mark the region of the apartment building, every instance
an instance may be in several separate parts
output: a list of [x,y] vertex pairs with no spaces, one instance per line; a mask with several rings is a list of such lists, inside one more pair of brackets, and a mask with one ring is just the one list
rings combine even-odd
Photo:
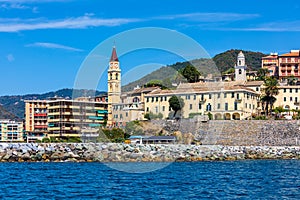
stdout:
[[20,142],[24,141],[23,134],[24,134],[23,127],[23,123],[9,120],[0,120],[0,141],[3,142]]
[[57,137],[97,137],[99,129],[101,126],[105,125],[107,118],[107,102],[97,102],[88,98],[79,100],[69,100],[56,98],[48,101],[48,136]]

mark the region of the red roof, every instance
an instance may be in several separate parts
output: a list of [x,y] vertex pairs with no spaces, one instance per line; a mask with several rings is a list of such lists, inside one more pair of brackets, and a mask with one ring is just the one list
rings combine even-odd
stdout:
[[113,47],[112,54],[110,60],[110,62],[118,61],[117,62],[119,61],[118,58],[116,51],[116,49],[117,48]]

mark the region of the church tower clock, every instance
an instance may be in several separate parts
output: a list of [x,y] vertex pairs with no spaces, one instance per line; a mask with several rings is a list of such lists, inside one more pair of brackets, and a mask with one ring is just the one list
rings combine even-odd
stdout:
[[115,47],[113,47],[113,48],[109,64],[108,75],[108,122],[107,120],[108,125],[113,125],[113,117],[112,112],[113,104],[117,104],[121,102],[121,71],[118,58]]

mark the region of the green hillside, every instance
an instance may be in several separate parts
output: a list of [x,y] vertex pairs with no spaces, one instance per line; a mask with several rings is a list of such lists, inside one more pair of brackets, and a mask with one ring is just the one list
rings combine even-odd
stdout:
[[18,120],[16,121],[20,120],[17,116],[9,112],[3,108],[4,107],[0,105],[0,119],[5,119]]
[[[161,80],[166,87],[171,87],[171,83],[176,82],[183,82],[183,79],[178,79],[177,71],[182,69],[189,64],[193,65],[205,76],[209,74],[218,75],[227,70],[235,66],[236,61],[238,53],[242,50],[228,50],[228,51],[218,54],[211,59],[196,59],[189,62],[178,62],[172,65],[166,66],[154,71],[151,73],[141,78],[122,87],[122,91],[129,91],[138,85],[141,86],[152,80]],[[246,51],[242,51],[245,55],[246,59],[246,63],[248,67],[248,70],[258,70],[261,66],[261,57],[265,56],[265,54],[258,52]]]
[[[50,92],[42,94],[34,94],[20,95],[4,96],[0,96],[0,103],[6,111],[12,114],[12,119],[14,115],[21,119],[24,117],[24,111],[25,105],[24,100],[32,100],[39,99],[43,100],[48,98],[57,96],[58,97],[70,98],[71,100],[73,93],[73,89],[62,89],[54,92]],[[74,96],[75,98],[81,96],[94,96],[94,90],[75,90],[74,92]],[[4,118],[9,115],[4,112],[0,112],[0,118]],[[97,91],[95,95],[98,95],[104,92],[101,92]]]
[[[221,72],[223,72],[227,70],[235,65],[238,54],[241,50],[233,50],[233,49],[216,55],[213,59],[216,64]],[[258,70],[260,67],[261,69],[261,58],[266,55],[260,52],[258,52],[246,51],[242,50],[245,56],[246,62],[246,64],[248,68],[248,70]]]

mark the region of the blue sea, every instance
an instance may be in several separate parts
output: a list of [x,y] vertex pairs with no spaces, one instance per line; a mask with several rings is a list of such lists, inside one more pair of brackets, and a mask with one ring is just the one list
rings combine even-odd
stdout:
[[[102,163],[0,163],[0,180],[1,184],[0,195],[0,199],[300,199],[300,160],[252,160],[250,161],[204,162],[187,162],[171,163],[163,168],[145,173],[129,173],[113,169]],[[161,163],[118,163],[121,167],[148,169]]]

